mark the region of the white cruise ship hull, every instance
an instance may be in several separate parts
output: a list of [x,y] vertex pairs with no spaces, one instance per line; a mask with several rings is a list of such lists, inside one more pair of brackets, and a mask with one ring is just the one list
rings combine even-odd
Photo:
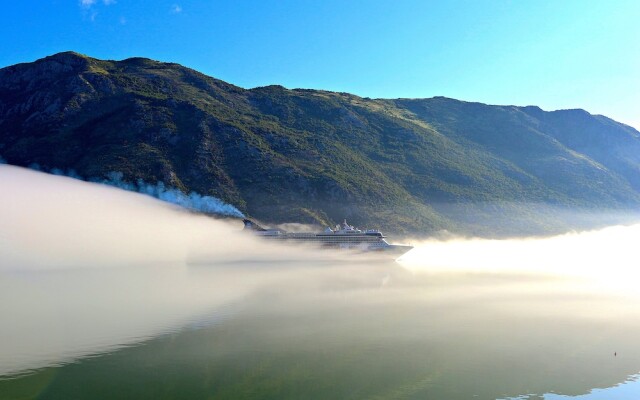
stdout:
[[265,229],[251,221],[244,219],[245,230],[250,230],[257,236],[265,239],[294,244],[294,243],[315,246],[323,249],[342,250],[349,250],[355,253],[375,255],[376,258],[393,259],[395,260],[412,249],[414,247],[407,245],[402,245],[390,244],[386,241],[384,236],[377,230],[360,230],[350,226],[345,222],[342,229],[331,230],[330,228],[321,233],[294,233],[286,232],[276,229]]

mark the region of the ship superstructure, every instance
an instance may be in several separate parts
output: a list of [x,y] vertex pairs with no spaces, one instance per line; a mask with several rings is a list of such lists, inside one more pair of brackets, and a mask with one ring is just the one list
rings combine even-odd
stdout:
[[412,249],[412,246],[390,244],[385,240],[385,236],[378,230],[372,229],[368,229],[362,230],[348,224],[345,219],[342,225],[336,225],[334,229],[328,227],[322,232],[315,233],[311,232],[288,232],[278,229],[265,229],[249,219],[244,219],[245,230],[253,231],[257,236],[272,240],[284,240],[292,242],[314,244],[326,248],[349,249],[359,251],[379,251],[384,252],[388,255],[394,255],[398,257]]

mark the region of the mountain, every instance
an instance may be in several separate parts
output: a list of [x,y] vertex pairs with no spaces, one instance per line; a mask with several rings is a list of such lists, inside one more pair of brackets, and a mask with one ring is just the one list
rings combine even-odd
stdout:
[[438,97],[426,99],[369,99],[345,93],[268,86],[246,90],[176,64],[135,57],[120,61],[99,60],[67,51],[29,63],[0,68],[0,156],[10,164],[28,166],[35,163],[44,168],[72,169],[83,178],[100,178],[117,171],[127,181],[163,182],[167,187],[216,197],[239,208],[246,214],[267,223],[292,222],[334,224],[346,217],[354,224],[402,233],[448,231],[490,235],[550,232],[599,223],[582,217],[626,215],[640,206],[640,133],[629,126],[580,110],[544,111],[537,107],[495,106]]

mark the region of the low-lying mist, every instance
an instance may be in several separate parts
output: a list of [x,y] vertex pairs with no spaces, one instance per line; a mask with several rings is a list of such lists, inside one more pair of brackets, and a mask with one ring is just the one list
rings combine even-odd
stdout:
[[[425,324],[442,321],[427,329],[446,337],[460,332],[458,321],[451,322],[447,318],[468,318],[466,324],[484,326],[485,312],[501,302],[505,293],[531,293],[529,282],[505,279],[503,283],[483,286],[450,283],[474,276],[539,276],[535,299],[546,297],[546,290],[571,275],[596,284],[609,283],[614,290],[633,287],[637,277],[634,264],[638,226],[618,227],[546,238],[502,240],[466,239],[437,240],[424,238],[413,240],[414,249],[395,263],[363,262],[345,253],[285,246],[259,240],[242,232],[243,223],[236,219],[217,219],[193,213],[143,195],[96,184],[0,164],[0,322],[0,377],[60,363],[142,341],[160,334],[231,318],[238,307],[268,308],[277,317],[288,313],[308,319],[315,309],[338,326],[330,328],[348,334],[359,332],[360,326],[352,321],[366,321],[381,331],[367,333],[381,340],[394,335],[421,341]],[[476,308],[479,298],[490,298],[491,308],[481,308],[471,316],[459,311],[461,298]],[[571,303],[560,309],[569,314],[585,313],[584,306]],[[389,325],[367,312],[387,310],[385,318],[397,325]],[[550,313],[544,303],[528,306],[528,312]],[[324,318],[316,320],[317,329],[329,329]],[[496,328],[505,317],[493,314]],[[427,312],[432,316],[427,321],[418,320]]]
[[315,253],[306,249],[283,247],[264,243],[242,232],[241,220],[221,220],[193,213],[150,197],[107,186],[0,164],[0,321],[0,375],[43,366],[138,341],[160,332],[177,328],[208,311],[223,308],[277,277],[279,266],[291,266],[294,261],[312,265]]
[[635,281],[640,275],[637,268],[636,250],[637,240],[640,235],[640,224],[630,226],[614,226],[592,231],[572,232],[561,235],[546,237],[504,239],[462,238],[450,238],[446,240],[413,240],[415,249],[401,258],[403,267],[415,272],[475,272],[544,274],[558,276],[589,278],[600,283],[610,283],[621,287],[628,286],[633,290]]
[[[95,177],[82,178],[73,168],[66,170],[55,168],[45,171],[39,164],[35,163],[28,166],[31,170],[47,172],[53,175],[63,176],[95,183],[99,183],[125,190],[148,195],[165,202],[198,212],[213,214],[238,218],[245,217],[235,206],[226,203],[216,197],[204,195],[195,192],[185,193],[175,188],[168,187],[162,182],[158,182],[153,184],[140,179],[133,181],[125,181],[123,173],[115,171],[108,173],[103,178]],[[0,157],[0,164],[4,164],[4,160]]]
[[63,176],[52,175],[21,168],[3,165],[0,169],[0,183],[3,188],[0,200],[0,270],[19,271],[30,269],[57,269],[82,268],[181,265],[204,263],[219,265],[267,260],[286,261],[301,259],[313,260],[315,253],[299,248],[285,248],[266,243],[242,232],[243,224],[239,219],[218,219],[190,212],[183,208],[140,194],[123,191],[107,185],[85,182]]

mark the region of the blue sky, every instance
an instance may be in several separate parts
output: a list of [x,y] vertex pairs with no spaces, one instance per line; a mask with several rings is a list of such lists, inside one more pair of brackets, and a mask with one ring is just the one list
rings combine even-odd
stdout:
[[392,1],[304,0],[284,1],[40,0],[36,2],[5,1],[0,21],[0,66],[30,61],[61,51],[72,50],[98,58],[117,59],[138,56],[179,63],[243,87],[279,84],[289,88],[312,88],[348,92],[363,96],[388,98],[444,96],[493,104],[538,105],[544,109],[583,108],[594,114],[603,114],[640,129],[640,1],[538,0],[452,1],[400,0]]

